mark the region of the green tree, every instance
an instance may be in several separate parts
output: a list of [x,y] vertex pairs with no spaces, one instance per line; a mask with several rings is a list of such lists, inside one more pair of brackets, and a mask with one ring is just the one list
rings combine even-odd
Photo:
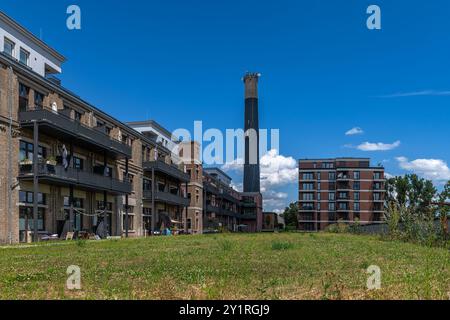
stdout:
[[285,219],[285,223],[287,227],[297,227],[298,223],[298,216],[299,210],[298,203],[294,202],[289,205],[290,206],[285,208],[283,215],[284,219]]
[[446,205],[450,200],[450,181],[448,181],[443,190],[439,195],[439,203],[441,204],[439,207],[439,213],[442,227],[442,231],[447,238],[449,234],[448,225],[448,219],[450,211],[450,206]]

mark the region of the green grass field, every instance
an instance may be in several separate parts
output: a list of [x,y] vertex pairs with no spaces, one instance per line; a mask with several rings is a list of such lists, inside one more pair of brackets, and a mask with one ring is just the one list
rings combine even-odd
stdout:
[[[0,248],[0,299],[450,299],[450,253],[448,249],[428,248],[406,243],[382,241],[372,237],[347,235],[282,233],[278,234],[241,234],[152,238],[93,242],[76,242],[26,247]],[[66,268],[71,265],[78,265],[81,269],[82,290],[78,291],[66,290]],[[382,289],[373,291],[367,290],[366,286],[368,275],[365,270],[371,265],[378,265],[382,272]]]

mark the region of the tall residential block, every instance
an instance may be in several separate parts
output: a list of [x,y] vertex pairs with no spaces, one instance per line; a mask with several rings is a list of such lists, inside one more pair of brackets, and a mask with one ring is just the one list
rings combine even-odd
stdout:
[[358,220],[361,224],[377,223],[382,221],[384,217],[385,183],[384,168],[380,166],[371,166],[369,158],[336,158],[334,159],[307,159],[299,161],[299,203],[298,228],[303,231],[318,231],[323,230],[331,224],[342,222],[351,224]]

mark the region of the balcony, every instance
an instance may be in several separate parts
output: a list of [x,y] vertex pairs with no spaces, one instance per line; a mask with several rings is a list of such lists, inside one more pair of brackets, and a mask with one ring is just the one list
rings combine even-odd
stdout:
[[254,202],[247,201],[243,201],[242,203],[241,201],[241,206],[247,208],[256,208],[257,204]]
[[[167,192],[156,191],[154,195],[156,196],[154,198],[155,202],[161,202],[179,206],[183,206],[187,207],[190,203],[190,199],[178,195]],[[143,193],[144,200],[151,201],[152,199],[152,192],[148,190],[144,190]]]
[[145,162],[144,161],[143,166],[144,171],[150,171],[154,169],[156,172],[160,172],[168,175],[182,182],[189,182],[190,178],[189,174],[185,173],[181,170],[175,165],[172,165],[168,164],[161,160]]
[[221,210],[220,207],[209,205],[207,205],[206,208],[207,212],[211,212],[214,213],[219,214]]
[[[105,176],[100,175],[90,172],[77,170],[69,167],[66,171],[62,166],[54,166],[43,164],[38,164],[38,177],[40,182],[45,182],[64,186],[67,185],[72,185],[84,189],[96,191],[98,190],[105,191],[116,194],[128,194],[132,192],[132,187],[130,183]],[[19,179],[24,180],[32,180],[34,175],[32,165],[21,165],[19,168]]]
[[33,123],[36,122],[39,124],[39,131],[47,134],[51,136],[55,136],[61,139],[66,139],[94,151],[101,149],[106,150],[111,157],[124,157],[131,158],[132,154],[131,147],[112,138],[98,128],[91,128],[81,123],[70,118],[64,110],[57,113],[49,110],[42,109],[40,110],[31,110],[20,112],[19,117],[20,125],[24,128],[33,128]]

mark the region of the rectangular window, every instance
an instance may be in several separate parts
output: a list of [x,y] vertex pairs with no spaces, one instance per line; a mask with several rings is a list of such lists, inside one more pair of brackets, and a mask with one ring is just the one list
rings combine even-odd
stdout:
[[[34,198],[34,194],[33,192],[21,191],[19,193],[19,201],[20,203],[29,204],[33,204]],[[40,193],[38,193],[38,204],[41,205],[46,205],[46,194]]]
[[348,210],[348,208],[347,203],[339,203],[339,210]]
[[[23,141],[20,141],[19,150],[19,161],[29,160],[33,160],[34,151],[34,147],[32,143],[27,142]],[[45,147],[39,146],[38,151],[38,159],[41,160],[46,158],[47,156],[47,151]]]
[[329,172],[328,175],[328,180],[333,181],[337,180],[336,179],[336,173],[334,172]]
[[320,192],[321,188],[321,184],[319,181],[317,184],[317,190],[319,190]]
[[15,49],[15,43],[10,40],[6,38],[4,38],[4,53],[10,55],[8,56],[14,57]]
[[312,193],[304,193],[302,199],[305,201],[310,201],[314,200],[314,194]]
[[354,180],[360,180],[360,172],[359,171],[355,171],[354,174]]
[[317,175],[317,180],[321,180],[321,172],[317,172],[316,177]]
[[374,179],[377,180],[381,180],[382,178],[382,173],[380,172],[375,172],[374,175]]
[[35,91],[34,95],[34,99],[35,109],[39,110],[43,109],[43,107],[44,95],[41,93],[37,91]]
[[335,193],[329,193],[328,196],[328,200],[331,201],[335,201]]
[[102,211],[104,210],[112,212],[112,204],[111,202],[107,202],[106,204],[106,208],[105,209],[104,201],[97,201],[97,210]]
[[328,210],[332,212],[335,211],[335,203],[333,202],[334,203],[329,203],[328,206]]
[[[128,215],[128,230],[134,230],[134,215]],[[126,216],[124,213],[123,218],[123,230],[126,230]],[[130,210],[130,207],[129,208]]]
[[[74,196],[73,201],[73,206],[74,208],[83,209],[84,207],[84,199],[80,198],[75,198]],[[64,207],[70,207],[70,203],[69,198],[68,196],[65,196],[63,201]]]
[[373,197],[375,201],[380,201],[381,199],[381,194],[379,193],[375,193],[374,192]]
[[356,201],[360,201],[360,193],[358,192],[354,192],[354,200]]
[[301,176],[303,177],[302,180],[314,180],[314,176],[313,173],[305,173]]
[[303,184],[302,185],[302,189],[305,190],[314,190],[314,184],[312,183],[305,183]]
[[355,202],[354,205],[354,211],[360,211],[360,203],[359,202]]
[[21,48],[20,50],[20,54],[19,61],[23,64],[27,66],[29,66],[29,58],[30,54],[25,49]]
[[359,181],[355,181],[353,185],[353,189],[356,190],[360,190],[360,182]]
[[152,184],[150,179],[148,179],[144,178],[143,181],[143,190],[146,191],[151,191],[151,186]]
[[84,168],[84,160],[80,158],[76,157],[73,157],[73,167],[74,169],[83,170]]
[[82,117],[82,114],[79,112],[75,110],[74,111],[74,120],[78,122],[80,122]]
[[27,111],[28,107],[29,107],[28,103],[29,99],[29,88],[26,86],[20,83],[19,84],[19,112],[22,112]]
[[317,201],[319,201],[320,203],[321,199],[321,193],[317,193]]

